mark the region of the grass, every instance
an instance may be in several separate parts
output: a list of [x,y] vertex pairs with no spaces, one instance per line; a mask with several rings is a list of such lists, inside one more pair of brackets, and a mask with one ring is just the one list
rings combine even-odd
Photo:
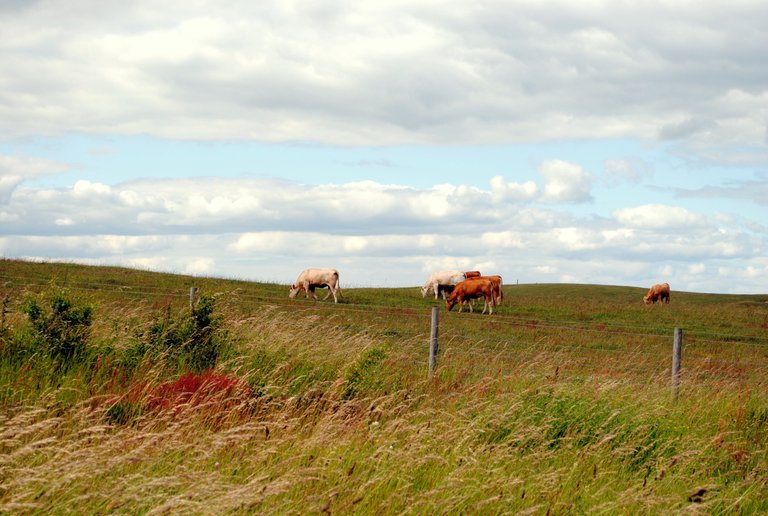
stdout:
[[[436,300],[422,297],[417,289],[346,289],[340,305],[287,298],[287,286],[103,267],[1,260],[0,294],[8,299],[0,343],[0,513],[320,513],[662,513],[671,512],[762,513],[768,510],[768,370],[768,296],[731,296],[674,292],[670,306],[642,305],[643,288],[586,285],[507,285],[504,304],[492,315],[447,313]],[[167,366],[172,355],[144,356],[136,351],[157,320],[183,321],[189,312],[189,288],[194,286],[215,301],[215,315],[221,318],[220,351],[215,369],[200,373]],[[12,355],[10,347],[30,342],[30,323],[21,311],[25,298],[39,299],[62,290],[79,306],[93,306],[87,352],[68,368],[56,368],[40,349]],[[669,378],[673,327],[684,327],[683,380],[679,401],[671,400]],[[436,376],[428,381],[426,368],[431,306],[440,306],[440,360]]]

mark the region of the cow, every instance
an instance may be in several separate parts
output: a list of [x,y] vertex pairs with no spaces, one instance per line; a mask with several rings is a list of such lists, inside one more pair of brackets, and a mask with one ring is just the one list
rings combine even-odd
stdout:
[[[485,279],[479,279],[475,278],[458,283],[451,294],[446,301],[446,310],[450,312],[457,302],[460,307],[459,312],[463,311],[463,303],[472,299],[484,298],[484,304],[483,315],[489,308],[489,314],[493,314],[493,306],[495,305],[494,296],[494,287],[492,281]],[[470,302],[470,312],[474,311]]]
[[327,287],[329,290],[328,294],[322,299],[325,300],[333,294],[334,302],[338,304],[337,291],[340,297],[342,292],[339,282],[339,274],[337,270],[332,268],[310,268],[301,272],[294,284],[292,284],[289,293],[289,298],[293,299],[300,291],[304,290],[306,294],[305,297],[308,298],[310,294],[317,300],[315,289],[319,287],[323,288]]
[[656,284],[651,287],[648,292],[643,298],[644,304],[655,304],[659,299],[662,303],[669,304],[670,300],[670,288],[668,283],[664,283],[662,284]]
[[[467,281],[481,279],[489,280],[493,285],[493,291],[495,307],[502,303],[503,299],[503,286],[502,277],[499,275],[493,275],[491,276],[477,276],[467,277]],[[470,307],[472,306],[473,300],[469,300]]]
[[444,299],[452,293],[455,287],[455,285],[438,285],[439,295]]
[[503,299],[503,283],[501,275],[493,275],[489,276],[480,276],[472,279],[486,279],[490,280],[493,284],[494,288],[494,300],[496,305],[502,303]]
[[[465,273],[457,270],[451,270],[447,271],[441,271],[432,273],[421,289],[422,297],[425,297],[431,288],[434,292],[436,300],[440,294],[440,286],[451,285],[455,285],[466,279]],[[445,300],[445,294],[443,293],[443,297]]]

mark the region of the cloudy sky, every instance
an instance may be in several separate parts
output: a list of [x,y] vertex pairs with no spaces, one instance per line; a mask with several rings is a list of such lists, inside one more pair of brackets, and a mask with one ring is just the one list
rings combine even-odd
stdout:
[[226,1],[0,0],[0,257],[127,265],[153,270],[290,283],[305,266],[334,266],[347,286],[420,286],[432,270],[454,268],[502,274],[506,283],[567,282],[643,286],[668,280],[675,291],[766,293],[768,289],[768,6],[764,0],[719,2],[509,1]]

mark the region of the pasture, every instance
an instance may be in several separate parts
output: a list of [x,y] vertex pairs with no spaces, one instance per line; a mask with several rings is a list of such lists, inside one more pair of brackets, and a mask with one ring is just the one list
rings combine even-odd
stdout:
[[[344,295],[337,303],[288,298],[288,286],[213,278],[201,278],[110,267],[0,260],[0,294],[3,304],[0,351],[0,513],[372,513],[652,513],[671,512],[760,513],[768,511],[768,295],[722,295],[676,292],[673,281],[671,305],[643,305],[646,287],[551,284],[504,286],[505,302],[490,315],[446,312],[443,302],[421,297],[419,288],[349,288],[340,269]],[[684,328],[681,396],[674,402],[669,389],[673,328]],[[436,375],[427,377],[431,306],[440,306],[440,352]],[[188,300],[191,286],[203,296],[193,311]],[[60,352],[67,342],[82,344],[72,356]]]

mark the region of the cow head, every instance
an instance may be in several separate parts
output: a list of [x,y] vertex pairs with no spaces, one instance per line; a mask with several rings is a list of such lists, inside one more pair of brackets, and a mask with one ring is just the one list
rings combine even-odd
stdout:
[[289,298],[291,298],[291,299],[295,298],[299,291],[300,291],[300,287],[294,284],[292,284],[290,289],[289,292]]
[[422,295],[423,298],[426,297],[427,293],[429,290],[429,286],[425,287],[422,287],[420,288]]
[[656,300],[655,297],[654,297],[650,295],[647,295],[643,297],[643,300],[646,305],[649,305],[655,303]]
[[446,305],[446,309],[447,311],[451,311],[452,309],[456,304],[458,300],[458,296],[453,293],[445,300]]

